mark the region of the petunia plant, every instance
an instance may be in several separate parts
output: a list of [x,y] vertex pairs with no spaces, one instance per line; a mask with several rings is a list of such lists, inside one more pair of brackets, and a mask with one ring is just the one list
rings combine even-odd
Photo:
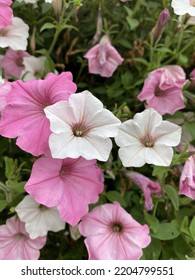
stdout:
[[71,260],[164,260],[177,259],[184,260],[195,259],[195,105],[194,84],[195,54],[194,44],[195,22],[195,1],[165,0],[160,1],[144,0],[0,0],[0,260],[33,260],[38,259]]

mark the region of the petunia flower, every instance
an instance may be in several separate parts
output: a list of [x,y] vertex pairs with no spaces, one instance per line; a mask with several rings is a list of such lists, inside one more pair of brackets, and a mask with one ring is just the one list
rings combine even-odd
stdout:
[[143,191],[144,197],[145,202],[144,203],[145,208],[149,211],[153,209],[152,193],[153,194],[154,194],[158,197],[160,197],[162,194],[162,190],[160,184],[151,180],[147,177],[140,173],[132,171],[125,171],[124,174],[126,177],[132,181]]
[[7,104],[3,111],[2,117],[0,121],[0,134],[11,139],[17,137],[17,145],[22,149],[36,156],[43,154],[48,148],[48,139],[51,132],[49,126],[49,120],[45,117],[44,108],[48,105],[53,104],[60,100],[67,100],[71,94],[76,91],[76,85],[72,81],[72,74],[69,72],[62,72],[59,76],[52,73],[48,74],[45,80],[36,80],[25,82],[19,80],[15,82],[12,82],[12,90],[7,97]]
[[21,222],[17,216],[13,216],[13,217],[7,220],[5,225],[0,225],[0,260],[36,260],[38,259],[40,255],[40,251],[39,250],[45,245],[46,241],[46,236],[42,237],[39,237],[35,239],[31,239],[25,229],[25,226],[23,222]]
[[13,49],[14,50],[26,50],[27,46],[27,40],[29,36],[29,26],[21,19],[17,17],[13,17],[12,22],[13,20],[12,25],[10,25],[4,28],[0,29],[0,47],[5,48],[5,47],[9,47]]
[[34,80],[35,79],[39,79],[39,78],[44,76],[45,69],[45,65],[46,57],[44,56],[38,57],[30,56],[24,58],[23,61],[24,68],[21,74],[21,78],[22,77],[24,81]]
[[194,16],[195,16],[195,0],[172,0],[171,5],[173,7],[174,11],[175,14],[179,15],[183,15],[188,13],[189,15]]
[[1,79],[0,84],[0,117],[2,113],[2,112],[5,107],[7,103],[6,99],[9,92],[11,92],[12,88],[11,83],[7,82],[5,82],[0,76],[0,81]]
[[84,56],[84,57],[88,59],[88,63],[89,73],[98,74],[103,77],[111,77],[114,72],[117,68],[123,61],[124,60],[115,48],[112,46],[110,41],[106,35],[104,36],[103,36],[99,44],[97,44],[90,49]]
[[153,108],[162,115],[167,113],[174,114],[178,110],[185,108],[184,100],[182,92],[182,87],[187,82],[185,74],[183,70],[180,66],[174,65],[170,65],[158,69],[151,72],[146,80],[145,79],[144,85],[142,90],[138,96],[138,99],[142,101],[146,99],[147,106]]
[[60,158],[62,159],[67,157],[74,158],[81,156],[89,160],[92,159],[97,159],[103,161],[107,161],[112,147],[112,142],[109,137],[113,137],[117,135],[120,122],[109,110],[103,108],[103,105],[100,100],[95,97],[88,91],[83,91],[83,92],[72,95],[67,102],[58,102],[51,106],[46,107],[44,110],[47,117],[50,121],[50,130],[53,132],[49,138],[49,144],[53,159],[54,158]]
[[88,252],[90,260],[135,260],[139,259],[142,255],[142,249],[148,246],[151,241],[149,234],[149,229],[147,225],[142,225],[132,218],[132,216],[122,208],[118,202],[111,204],[106,204],[99,206],[95,207],[90,213],[83,217],[79,225],[79,230],[82,235],[86,237],[85,242]]
[[98,200],[98,195],[102,192],[104,187],[103,182],[103,175],[101,170],[97,167],[95,159],[88,161],[83,158],[73,159],[67,158],[63,160],[59,159],[54,159],[49,157],[47,158],[39,158],[34,164],[30,178],[26,184],[25,189],[37,202],[48,207],[57,207],[58,210],[62,219],[70,224],[70,225],[75,226],[79,221],[88,211],[88,205],[91,203],[96,203]]
[[145,163],[152,164],[159,166],[169,166],[171,162],[173,155],[173,151],[172,147],[176,146],[179,144],[181,136],[181,129],[179,126],[168,121],[163,121],[161,115],[157,113],[154,109],[148,108],[142,112],[135,114],[134,118],[130,120],[124,122],[121,126],[118,134],[115,139],[117,145],[120,147],[119,152],[119,156],[122,162],[125,167],[131,167],[129,166],[139,167],[143,166]]
[[28,195],[24,197],[24,199],[14,208],[17,213],[21,221],[25,223],[25,228],[31,239],[35,239],[38,237],[46,236],[49,230],[50,231],[56,232],[64,229],[65,227],[65,222],[61,219],[58,211],[56,207],[49,208],[43,205],[38,203],[29,195]]
[[[12,8],[10,7],[12,3],[12,0],[0,0],[0,29],[5,28],[7,26],[12,24],[12,20],[13,14]],[[0,32],[1,34],[1,29]]]
[[25,51],[15,51],[10,48],[6,51],[6,52],[0,64],[3,68],[4,70],[4,74],[6,79],[12,78],[14,77],[19,79],[21,76],[22,71],[24,70],[23,60],[26,56],[27,57],[31,55],[27,52]]
[[[195,155],[191,155],[186,161],[182,170],[179,186],[179,194],[182,194],[194,200],[195,200]],[[195,148],[191,148],[190,151],[195,151]]]

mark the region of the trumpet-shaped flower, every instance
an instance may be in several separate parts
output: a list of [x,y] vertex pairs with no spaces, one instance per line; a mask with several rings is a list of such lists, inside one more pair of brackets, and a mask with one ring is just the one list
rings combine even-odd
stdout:
[[17,216],[13,216],[13,217],[9,219],[6,221],[6,225],[0,225],[0,260],[36,260],[38,259],[40,255],[40,251],[39,250],[45,245],[46,241],[46,236],[42,237],[39,237],[35,239],[31,239],[25,229],[25,223],[21,222]]
[[88,59],[89,73],[98,74],[102,76],[103,77],[111,77],[113,73],[117,68],[123,61],[123,59],[118,52],[111,44],[111,43],[106,35],[104,36],[103,36],[99,44],[97,44],[90,49],[85,55],[84,57]]
[[11,138],[18,137],[17,144],[20,148],[36,156],[43,154],[48,148],[48,139],[51,132],[49,126],[49,120],[45,117],[44,108],[48,105],[53,104],[60,100],[67,100],[71,94],[76,91],[76,86],[72,81],[72,74],[69,72],[64,72],[59,75],[56,75],[52,73],[48,74],[45,80],[36,80],[25,82],[19,80],[12,83],[12,90],[7,97],[7,104],[3,111],[2,117],[0,121],[0,134],[6,137]]
[[194,16],[195,16],[195,0],[172,0],[171,5],[173,7],[174,11],[175,14],[179,15],[183,15],[188,13],[189,15]]
[[142,101],[146,100],[148,106],[153,108],[162,115],[166,113],[173,114],[180,109],[185,108],[182,91],[181,89],[186,82],[185,74],[183,70],[180,66],[174,65],[164,67],[160,68],[151,72],[148,77],[145,81],[143,88],[141,92],[138,96],[138,99]]
[[144,204],[145,207],[148,211],[153,209],[153,207],[152,194],[156,194],[157,197],[160,197],[162,194],[162,190],[160,184],[151,180],[147,177],[137,172],[131,171],[125,171],[124,174],[127,178],[134,182],[143,192],[145,201]]
[[49,139],[49,144],[53,159],[54,158],[60,158],[62,159],[67,157],[74,158],[81,156],[89,160],[92,159],[97,159],[103,161],[107,161],[112,147],[112,143],[109,137],[113,137],[117,135],[120,122],[109,110],[103,108],[103,104],[88,91],[83,91],[83,92],[72,95],[67,102],[58,102],[51,106],[46,107],[44,111],[45,111],[47,117],[50,121],[50,128],[53,133],[51,135]]
[[7,26],[4,28],[0,29],[0,47],[5,48],[5,47],[9,47],[13,49],[14,50],[26,50],[27,46],[27,40],[29,36],[29,26],[21,19],[17,17],[13,17],[12,21],[12,25]]
[[12,4],[12,0],[0,0],[0,29],[12,24],[12,20],[13,12],[10,6]]
[[79,225],[79,230],[82,235],[86,237],[85,242],[88,252],[90,260],[135,260],[139,259],[142,255],[142,249],[148,246],[151,240],[149,233],[149,229],[147,225],[142,225],[132,218],[132,216],[122,208],[118,202],[111,204],[106,204],[99,206],[95,208],[89,213],[83,217]]
[[84,216],[88,211],[88,205],[91,203],[96,203],[98,200],[98,194],[102,192],[104,187],[103,182],[103,175],[101,170],[97,166],[95,160],[88,161],[81,157],[77,159],[73,159],[67,158],[63,160],[50,158],[41,158],[36,161],[33,166],[30,178],[25,186],[25,190],[39,203],[49,207],[57,207],[61,217],[65,221],[74,226],[78,223],[82,216]]
[[119,152],[119,156],[124,166],[129,167],[129,166],[140,167],[146,163],[161,166],[169,166],[171,162],[173,155],[173,151],[172,147],[176,146],[179,144],[181,136],[181,129],[179,126],[168,121],[163,121],[161,115],[157,113],[154,109],[149,108],[140,113],[135,114],[134,119],[126,121],[120,126],[119,132],[115,139],[117,145],[120,147]]
[[25,223],[25,228],[31,239],[34,239],[38,237],[46,236],[49,230],[50,231],[56,232],[64,229],[65,227],[65,222],[61,219],[58,211],[56,207],[49,208],[36,202],[30,195],[28,195],[24,197],[24,199],[16,206],[15,210],[17,213],[21,221]]
[[[180,189],[179,194],[182,194],[194,200],[195,200],[195,155],[193,155],[189,157],[185,163],[182,171],[180,179],[179,188]],[[195,151],[194,147],[189,150],[194,152]]]
[[4,70],[4,74],[6,79],[12,78],[14,77],[19,79],[21,76],[22,71],[24,70],[23,60],[26,56],[27,57],[31,55],[27,52],[25,51],[15,51],[10,48],[6,51],[6,52],[0,64],[3,68]]

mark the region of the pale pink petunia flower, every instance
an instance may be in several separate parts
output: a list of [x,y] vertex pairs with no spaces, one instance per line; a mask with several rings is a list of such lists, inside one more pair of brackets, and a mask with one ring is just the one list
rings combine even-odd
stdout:
[[11,92],[12,88],[11,83],[4,81],[5,80],[0,77],[0,115],[1,117],[1,113],[5,107],[7,103],[6,100],[8,93]]
[[14,77],[19,79],[23,70],[24,70],[23,60],[26,56],[27,57],[31,55],[27,52],[25,51],[15,51],[10,48],[6,51],[6,52],[0,64],[3,68],[4,70],[4,74],[6,79],[13,78],[15,78]]
[[123,61],[124,60],[118,52],[111,44],[110,40],[108,39],[107,35],[104,35],[100,41],[100,43],[92,47],[84,56],[84,57],[88,59],[88,61],[89,73],[98,74],[102,76],[103,77],[111,77],[114,72],[117,68]]
[[89,260],[135,260],[139,259],[142,255],[142,249],[148,246],[151,241],[149,234],[149,229],[147,225],[142,225],[132,218],[132,216],[122,208],[118,202],[111,204],[106,204],[99,206],[95,207],[90,213],[83,217],[79,225],[79,230],[82,235],[86,237],[85,242],[88,252],[89,256]]
[[17,17],[13,17],[13,21],[12,25],[10,25],[0,30],[0,47],[5,48],[5,47],[9,47],[13,49],[14,50],[26,50],[28,42],[27,40],[29,36],[29,26],[21,19]]
[[144,201],[144,206],[148,211],[152,210],[154,206],[153,203],[152,198],[152,194],[154,194],[158,197],[162,196],[162,190],[160,184],[151,180],[147,177],[140,173],[132,171],[125,171],[124,174],[126,177],[132,181],[143,191],[144,197],[145,203]]
[[[12,4],[12,0],[0,0],[0,29],[5,28],[7,26],[12,24],[12,20],[13,14],[12,8],[9,6]],[[1,29],[0,31],[1,33]]]
[[39,79],[39,78],[44,76],[46,71],[45,66],[46,57],[44,56],[39,57],[29,56],[30,57],[25,57],[23,61],[24,68],[21,74],[21,78],[22,77],[24,81],[34,80],[35,79]]
[[171,5],[173,7],[174,11],[175,14],[180,15],[188,14],[192,16],[195,16],[195,0],[172,0]]
[[[182,194],[194,200],[195,200],[195,155],[191,155],[186,161],[183,167],[180,179],[179,186],[179,194]],[[194,148],[190,148],[190,150],[191,152],[195,152],[195,148],[193,147]]]
[[83,92],[74,94],[65,102],[58,102],[51,106],[46,107],[44,111],[45,111],[47,117],[50,121],[50,128],[53,133],[51,135],[49,139],[49,144],[51,152],[53,158],[64,158],[68,157],[73,158],[77,158],[81,156],[89,160],[92,159],[97,159],[103,161],[107,161],[112,147],[112,140],[108,137],[114,137],[117,135],[120,124],[120,120],[113,115],[109,110],[103,108],[101,101],[94,96],[88,91],[83,91]]
[[76,84],[72,82],[72,74],[69,72],[62,72],[59,76],[52,73],[48,74],[45,80],[36,80],[25,82],[19,80],[12,83],[12,90],[7,97],[7,104],[3,111],[2,117],[0,121],[0,135],[11,138],[19,137],[17,139],[17,145],[22,149],[36,156],[43,154],[48,148],[48,139],[51,132],[49,126],[49,120],[45,117],[44,108],[61,100],[67,100],[71,94],[76,91]]
[[31,239],[34,239],[38,237],[46,236],[49,230],[50,231],[57,232],[64,229],[65,227],[65,222],[61,219],[58,211],[56,207],[53,207],[49,208],[43,205],[36,202],[30,195],[26,195],[23,199],[15,208],[15,210],[19,217],[21,221],[25,223],[25,228]]
[[147,106],[153,108],[162,115],[167,113],[174,114],[178,110],[185,108],[184,100],[182,92],[182,88],[186,82],[186,77],[185,73],[181,67],[176,65],[170,65],[158,69],[151,72],[146,80],[145,79],[144,85],[142,90],[138,96],[138,99],[142,101],[146,99]]
[[39,258],[40,254],[40,249],[42,249],[46,242],[46,236],[37,238],[33,240],[29,236],[25,229],[25,226],[23,222],[21,222],[17,216],[13,216],[13,217],[7,220],[5,225],[0,225],[0,260],[36,260]]
[[139,167],[143,166],[145,163],[152,164],[159,166],[170,166],[173,155],[173,151],[172,147],[176,146],[180,143],[181,133],[181,127],[168,121],[163,121],[162,116],[153,109],[149,108],[142,112],[135,114],[134,118],[130,120],[125,121],[120,127],[119,132],[115,139],[117,145],[120,147],[119,152],[119,156],[122,162],[125,167],[131,167],[129,166]]
[[63,160],[59,159],[54,159],[49,157],[47,158],[41,158],[36,161],[33,166],[30,178],[25,186],[25,190],[39,203],[49,207],[57,207],[61,217],[63,220],[73,226],[75,226],[79,221],[88,211],[88,207],[90,203],[96,203],[100,199],[98,195],[102,192],[104,187],[103,180],[103,174],[100,168],[97,167],[95,160],[86,160],[83,158],[73,159],[67,158]]

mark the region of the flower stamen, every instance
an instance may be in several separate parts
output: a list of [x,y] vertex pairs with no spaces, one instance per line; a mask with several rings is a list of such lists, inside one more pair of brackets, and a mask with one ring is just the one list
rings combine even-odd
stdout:
[[119,223],[113,223],[112,225],[112,229],[113,231],[118,233],[122,232],[123,228],[121,224]]

